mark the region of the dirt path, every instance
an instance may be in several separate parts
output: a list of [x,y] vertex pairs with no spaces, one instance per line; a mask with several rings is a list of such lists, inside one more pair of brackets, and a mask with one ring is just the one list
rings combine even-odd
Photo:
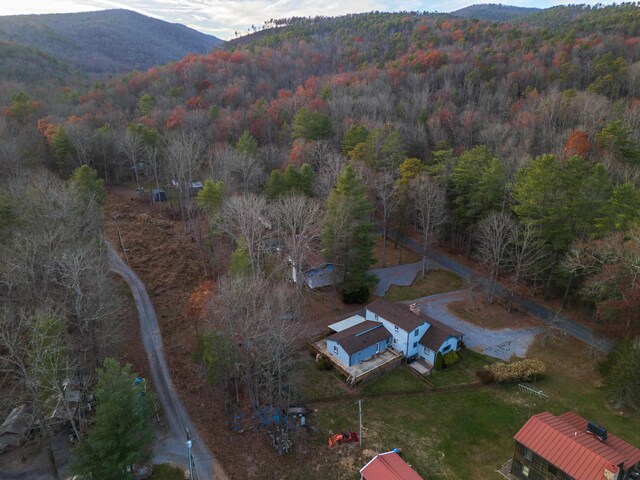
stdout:
[[135,274],[120,258],[108,243],[108,247],[112,270],[121,276],[129,286],[134,297],[140,321],[140,331],[144,348],[147,355],[153,383],[159,400],[162,406],[169,431],[158,436],[154,449],[154,459],[157,463],[172,462],[188,467],[188,460],[186,443],[187,439],[186,434],[187,428],[193,442],[194,478],[205,480],[228,480],[226,476],[198,434],[187,413],[171,381],[164,354],[160,330],[154,308],[143,284]]

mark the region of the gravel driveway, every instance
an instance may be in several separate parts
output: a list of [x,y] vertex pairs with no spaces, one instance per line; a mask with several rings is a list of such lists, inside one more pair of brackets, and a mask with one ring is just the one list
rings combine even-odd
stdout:
[[165,359],[160,330],[153,306],[144,285],[131,269],[119,258],[111,246],[107,243],[112,270],[123,277],[131,290],[136,304],[140,321],[140,328],[143,346],[147,355],[154,387],[169,428],[167,432],[159,432],[153,447],[154,459],[155,463],[173,462],[184,466],[188,465],[186,442],[186,428],[190,431],[193,442],[194,474],[198,480],[213,480],[214,474],[217,480],[225,480],[226,476],[218,464],[214,464],[214,458],[200,437],[173,386]]
[[[378,277],[379,281],[374,291],[374,295],[382,297],[386,294],[391,285],[406,286],[411,286],[416,276],[422,270],[422,259],[414,263],[369,270],[368,273],[372,274]],[[440,265],[428,259],[426,265],[426,270],[443,269]]]
[[464,334],[464,342],[469,348],[502,360],[509,360],[512,356],[525,357],[529,347],[537,335],[545,330],[541,327],[535,327],[519,329],[507,329],[493,330],[480,327],[461,319],[448,309],[447,304],[464,299],[467,295],[467,290],[461,290],[420,298],[414,301],[421,303],[421,310],[426,314],[458,330]]

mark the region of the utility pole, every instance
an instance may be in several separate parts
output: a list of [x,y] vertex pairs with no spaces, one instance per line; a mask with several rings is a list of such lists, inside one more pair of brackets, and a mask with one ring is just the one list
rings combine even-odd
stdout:
[[359,409],[359,446],[362,447],[362,400],[360,400],[358,401]]
[[192,446],[192,442],[190,438],[190,433],[188,428],[185,428],[187,438],[187,442],[186,443],[188,451],[189,467],[189,480],[193,480],[193,463],[192,450],[191,452]]

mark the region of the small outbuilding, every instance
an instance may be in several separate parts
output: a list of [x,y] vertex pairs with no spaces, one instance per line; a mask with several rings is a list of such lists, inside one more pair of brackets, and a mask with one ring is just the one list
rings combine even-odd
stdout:
[[424,480],[421,476],[406,463],[394,450],[390,452],[382,453],[377,455],[360,470],[362,480]]
[[152,189],[152,201],[155,203],[161,202],[165,202],[168,200],[167,195],[165,191],[160,189]]

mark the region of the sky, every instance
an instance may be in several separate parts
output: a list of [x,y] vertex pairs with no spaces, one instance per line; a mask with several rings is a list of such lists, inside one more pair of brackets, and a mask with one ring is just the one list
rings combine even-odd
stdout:
[[[501,3],[509,5],[544,8],[559,4],[563,0],[434,0],[430,1],[410,0],[399,1],[381,0],[277,0],[273,1],[263,0],[0,0],[0,15],[63,13],[121,8],[133,10],[148,16],[175,23],[179,23],[226,40],[234,37],[236,31],[246,33],[251,26],[261,27],[266,20],[298,16],[336,16],[345,14],[375,11],[413,11],[450,12],[472,4],[483,3]],[[596,0],[579,1],[586,4],[607,3]]]

